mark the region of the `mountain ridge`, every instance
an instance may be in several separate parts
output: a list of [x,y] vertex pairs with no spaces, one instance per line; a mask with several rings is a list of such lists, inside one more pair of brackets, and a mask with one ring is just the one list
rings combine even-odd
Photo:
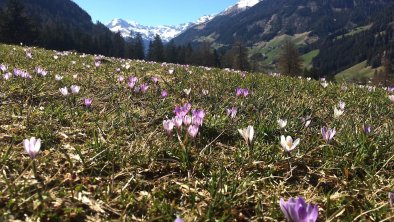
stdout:
[[209,22],[215,15],[204,15],[194,22],[190,22],[184,23],[177,25],[161,25],[155,26],[143,25],[135,21],[129,20],[131,21],[123,20],[125,19],[116,18],[110,21],[106,26],[113,32],[120,32],[123,37],[126,38],[133,37],[131,34],[132,32],[134,36],[136,33],[140,33],[144,41],[149,41],[153,40],[156,35],[159,35],[164,42],[168,42],[176,36],[191,27]]

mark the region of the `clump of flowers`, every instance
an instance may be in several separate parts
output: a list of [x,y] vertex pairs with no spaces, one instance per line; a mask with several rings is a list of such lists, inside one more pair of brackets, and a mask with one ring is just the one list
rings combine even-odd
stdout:
[[129,77],[128,80],[128,87],[132,89],[133,89],[137,82],[138,81],[137,77],[131,76],[133,77]]
[[31,79],[32,77],[28,72],[18,69],[14,69],[14,76],[23,78],[27,79]]
[[35,68],[35,72],[39,75],[44,76],[46,76],[48,72],[43,69],[43,68],[38,66],[38,67]]
[[291,197],[288,201],[284,201],[283,197],[280,200],[280,207],[283,213],[288,221],[297,222],[314,222],[317,220],[318,216],[318,204],[314,205],[308,204],[305,201],[301,196],[297,200]]
[[[170,120],[164,120],[163,122],[163,126],[167,133],[167,134],[171,134],[172,131],[174,127],[175,127],[180,130],[184,124],[187,128],[187,131],[188,135],[192,138],[196,137],[199,131],[199,128],[203,125],[203,121],[205,117],[205,111],[203,110],[191,110],[191,103],[187,103],[182,106],[176,106],[174,110],[175,116],[175,117]],[[187,114],[191,111],[191,116]]]
[[246,97],[249,95],[249,90],[245,88],[237,88],[236,91],[236,96],[239,97],[241,96]]

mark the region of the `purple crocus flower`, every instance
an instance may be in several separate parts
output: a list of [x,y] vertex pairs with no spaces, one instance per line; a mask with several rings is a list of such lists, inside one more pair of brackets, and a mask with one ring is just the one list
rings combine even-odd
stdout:
[[93,99],[89,98],[85,98],[84,100],[84,104],[86,107],[90,107],[93,101]]
[[187,103],[182,106],[181,107],[177,106],[176,107],[174,111],[174,113],[178,116],[184,117],[189,112],[191,108],[191,104],[189,103]]
[[393,208],[394,206],[394,193],[389,192],[388,196],[389,198],[390,207]]
[[202,126],[203,122],[203,119],[197,116],[193,116],[192,119],[192,124],[198,126]]
[[161,93],[161,97],[166,98],[168,96],[168,92],[166,90],[162,90]]
[[247,97],[249,94],[249,90],[247,89],[243,89],[243,91],[242,95],[245,97]]
[[174,127],[174,122],[171,120],[164,120],[163,122],[163,126],[167,134],[170,135]]
[[371,131],[371,126],[369,125],[364,125],[363,128],[363,132],[366,134],[370,134],[372,130]]
[[95,67],[98,68],[99,68],[100,64],[101,66],[101,61],[97,60],[99,61],[95,61]]
[[189,126],[192,122],[192,117],[191,117],[188,115],[187,115],[183,117],[183,121],[184,125]]
[[121,70],[120,68],[116,68],[115,71],[119,73]]
[[237,113],[237,108],[233,107],[231,109],[227,109],[227,116],[231,116],[229,117],[233,119],[234,117],[235,119],[235,117]]
[[128,86],[130,89],[134,88],[134,87],[136,83],[137,82],[128,82]]
[[11,73],[5,73],[3,76],[4,81],[5,80],[9,80],[11,77]]
[[124,80],[125,79],[123,75],[119,75],[121,76],[118,76],[118,80],[119,82],[123,82]]
[[334,129],[333,129],[325,127],[322,127],[321,130],[322,135],[324,140],[328,143],[330,142],[336,133],[335,127]]
[[199,127],[195,125],[190,125],[188,128],[188,133],[191,138],[195,138],[198,133]]
[[205,114],[204,110],[192,110],[192,115],[193,117],[197,117],[203,119],[204,119],[205,115]]
[[177,217],[174,222],[184,222],[184,220],[182,218],[178,217]]
[[129,82],[133,82],[135,83],[139,80],[137,79],[139,78],[132,76],[128,78]]
[[175,116],[173,119],[173,121],[174,123],[177,128],[181,128],[183,122],[183,118],[179,116]]
[[317,220],[318,216],[318,204],[314,205],[308,204],[305,201],[302,197],[299,197],[296,201],[294,198],[290,198],[286,203],[282,197],[280,200],[280,207],[283,213],[288,221],[297,222],[314,222]]
[[241,88],[236,88],[236,96],[238,97],[242,95],[243,93],[243,89]]
[[0,69],[2,72],[6,72],[8,68],[6,65],[2,64],[0,64]]
[[153,83],[154,81],[155,85],[158,81],[158,78],[155,76],[154,75],[151,79]]
[[145,93],[149,87],[147,83],[143,83],[145,84],[141,84],[140,87],[140,91],[143,93]]

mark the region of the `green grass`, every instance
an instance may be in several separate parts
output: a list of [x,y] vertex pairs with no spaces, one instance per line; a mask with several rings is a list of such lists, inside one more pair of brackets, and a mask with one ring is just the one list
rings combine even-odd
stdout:
[[349,68],[335,75],[335,79],[340,82],[345,81],[351,81],[355,82],[359,81],[363,79],[370,79],[372,78],[374,74],[376,69],[374,69],[370,66],[367,65],[367,61],[364,61]]
[[[304,46],[308,40],[309,31],[304,33],[297,34],[293,36],[285,35],[278,36],[268,42],[262,42],[255,45],[251,48],[249,54],[252,55],[259,53],[263,54],[266,58],[262,61],[262,65],[265,69],[269,70],[274,68],[274,63],[276,63],[278,59],[282,49],[282,47],[287,39],[292,40],[297,47]],[[313,58],[318,55],[319,51],[318,50],[314,50],[306,54],[302,55],[302,57],[304,60],[304,66],[310,68],[312,63]]]
[[303,65],[304,67],[309,69],[312,68],[312,62],[313,58],[314,58],[319,54],[320,50],[316,49],[318,50],[313,50],[306,54],[302,55],[303,63]]
[[[344,36],[351,36],[359,33],[365,31],[369,30],[372,26],[374,24],[370,24],[368,25],[357,27],[349,31],[348,33],[344,34]],[[336,39],[341,39],[342,37],[342,35],[339,36],[338,35]]]
[[[13,77],[7,81],[0,77],[0,221],[20,220],[63,221],[174,221],[176,213],[187,221],[285,221],[279,206],[279,199],[300,196],[319,206],[319,221],[391,221],[394,215],[388,204],[388,193],[394,188],[394,104],[389,101],[387,91],[379,88],[372,92],[354,85],[347,85],[347,90],[341,85],[330,84],[326,89],[317,81],[285,77],[273,77],[259,73],[249,73],[244,80],[239,73],[224,70],[149,63],[111,58],[104,58],[99,68],[94,68],[94,57],[71,54],[54,59],[55,52],[32,48],[33,59],[27,58],[23,47],[0,45],[0,63],[8,65],[8,71],[17,68],[26,70],[32,75],[32,79]],[[188,138],[184,128],[169,135],[164,132],[162,122],[174,116],[174,106],[190,102],[193,109],[205,109],[206,117],[195,140]],[[33,162],[25,152],[21,141],[32,136],[42,139],[42,150]],[[138,85],[149,81],[149,89],[145,94],[132,92],[125,83],[117,82],[118,75],[139,77]],[[301,139],[300,145],[288,155],[280,145],[280,135],[286,135]],[[237,130],[249,126],[254,125],[255,135],[252,148],[246,145]],[[329,145],[323,140],[320,131],[323,126],[336,127],[337,133]],[[63,97],[58,89],[73,84],[81,86],[79,94]],[[333,110],[340,100],[346,102],[345,113],[339,118],[333,119]],[[236,87],[248,88],[251,94],[246,98],[235,97]],[[239,112],[234,120],[226,117],[226,108],[237,107]],[[299,118],[311,115],[312,123],[308,128],[304,128]],[[44,78],[33,72],[37,65],[50,72]],[[280,118],[288,119],[286,129],[279,129],[276,122]],[[93,98],[92,108],[83,107],[82,98]],[[370,124],[373,132],[367,136],[362,131],[363,124]],[[169,96],[165,99],[161,98],[158,90],[168,90]],[[158,84],[153,84],[150,80],[153,75],[159,78]],[[62,81],[55,81],[55,75],[63,75]],[[188,88],[192,89],[188,97],[182,91]],[[206,97],[200,92],[204,89],[210,90]],[[175,68],[175,74],[167,74],[170,68]],[[34,161],[37,174],[33,172]],[[121,67],[120,74],[114,71]],[[130,69],[122,68],[128,64]]]

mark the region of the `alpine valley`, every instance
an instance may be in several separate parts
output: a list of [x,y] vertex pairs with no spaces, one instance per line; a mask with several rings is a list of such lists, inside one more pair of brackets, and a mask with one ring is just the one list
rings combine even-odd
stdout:
[[380,70],[383,53],[393,53],[393,15],[393,0],[274,0],[242,0],[236,4],[213,16],[205,17],[197,22],[184,24],[177,26],[162,26],[156,27],[142,26],[137,23],[116,19],[106,26],[114,32],[120,31],[123,36],[128,36],[130,32],[140,32],[145,40],[151,40],[157,33],[166,42],[173,40],[176,45],[185,45],[189,43],[196,46],[207,43],[218,51],[223,53],[232,47],[237,40],[246,44],[250,61],[254,64],[255,69],[263,71],[276,71],[278,59],[282,45],[289,39],[293,41],[302,55],[304,68],[314,70],[322,75],[339,79],[360,81],[373,75],[375,71]]

